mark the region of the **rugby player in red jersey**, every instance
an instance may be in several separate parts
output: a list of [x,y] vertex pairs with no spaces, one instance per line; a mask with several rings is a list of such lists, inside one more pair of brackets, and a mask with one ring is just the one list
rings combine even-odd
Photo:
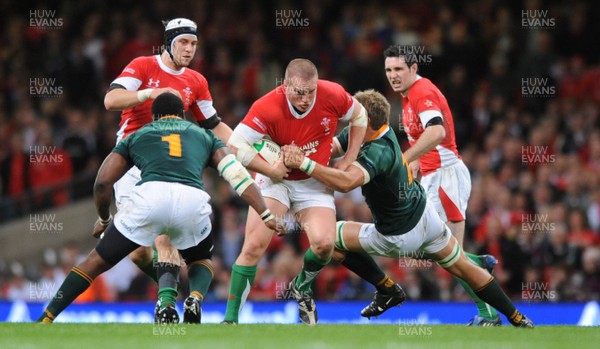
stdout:
[[[107,110],[122,111],[120,126],[117,136],[117,143],[153,120],[151,109],[152,101],[162,93],[173,93],[182,99],[185,111],[189,110],[200,126],[213,131],[223,142],[227,142],[232,132],[231,128],[220,120],[213,105],[207,81],[203,75],[187,67],[194,57],[198,43],[196,23],[186,18],[176,18],[166,23],[163,39],[163,52],[159,55],[137,57],[127,65],[122,72],[111,84],[103,102]],[[196,323],[200,321],[200,303],[210,284],[214,271],[211,262],[207,259],[190,266],[188,273],[190,277],[190,295],[184,303],[184,322]],[[158,253],[158,267],[164,267],[170,274],[178,272],[180,263],[178,251],[171,246],[168,237],[160,235],[155,242]],[[135,166],[114,185],[117,210],[127,201],[133,188],[140,180],[140,170]],[[147,247],[141,247],[129,255],[135,264],[147,274],[157,280],[152,249]]]
[[[328,165],[332,152],[332,140],[339,121],[350,122],[350,139],[348,151],[343,159],[335,165],[339,168],[346,168],[355,161],[366,129],[367,117],[364,109],[340,84],[319,79],[317,69],[311,61],[304,59],[293,59],[286,68],[284,83],[259,99],[254,103],[243,120],[235,129],[228,144],[237,154],[237,158],[251,170],[258,172],[256,180],[271,212],[277,217],[282,217],[290,210],[296,213],[296,218],[308,236],[310,247],[305,254],[303,267],[299,275],[291,281],[290,290],[299,305],[300,317],[303,323],[314,324],[318,321],[311,289],[312,282],[321,270],[331,259],[335,237],[335,209],[333,191],[298,169],[288,172],[281,159],[272,165],[257,156],[252,144],[267,136],[280,146],[294,144],[301,148],[306,156],[317,163]],[[250,209],[247,220],[244,243],[240,254],[232,268],[230,291],[224,323],[237,323],[240,309],[249,293],[256,274],[256,267],[271,239],[273,231],[260,227],[261,218],[257,212]]]
[[[456,144],[453,117],[446,99],[438,88],[428,79],[418,75],[417,55],[399,45],[393,45],[384,51],[386,76],[393,90],[399,93],[402,99],[402,124],[411,146],[403,153],[415,179],[420,169],[422,174],[421,183],[427,194],[427,200],[432,203],[443,221],[447,224],[462,248],[465,226],[465,214],[471,190],[471,183],[469,171],[459,155]],[[480,300],[463,280],[456,278],[477,304],[479,313],[468,325],[491,326],[501,326],[501,319],[495,309]],[[497,262],[495,258],[489,255],[479,256],[464,252],[470,260],[491,272]]]

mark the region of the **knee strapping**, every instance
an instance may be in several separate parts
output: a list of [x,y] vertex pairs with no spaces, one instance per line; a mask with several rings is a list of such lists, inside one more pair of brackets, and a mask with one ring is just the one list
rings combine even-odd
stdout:
[[436,262],[442,267],[446,269],[450,267],[456,263],[459,259],[461,255],[461,248],[457,242],[455,246],[450,254],[445,258]]
[[343,234],[342,234],[344,223],[345,225],[346,221],[337,221],[336,224],[336,237],[334,245],[336,249],[343,251],[348,251],[348,250],[344,243],[343,238]]

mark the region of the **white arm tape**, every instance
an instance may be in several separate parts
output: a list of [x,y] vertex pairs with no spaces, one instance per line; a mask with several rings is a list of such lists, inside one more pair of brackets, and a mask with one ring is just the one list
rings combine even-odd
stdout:
[[349,122],[351,126],[363,127],[367,127],[368,123],[368,117],[365,109],[361,104],[360,107],[360,111],[358,115],[353,119]]
[[234,189],[240,196],[247,188],[254,183],[248,172],[236,158],[233,154],[228,154],[220,161],[217,167],[220,176],[222,176]]
[[139,90],[137,93],[137,97],[138,101],[143,102],[149,99],[154,89],[150,88],[149,89]]
[[362,185],[369,183],[370,179],[370,177],[369,172],[357,161],[355,161],[351,164],[359,168],[363,173],[364,177],[364,181]]
[[228,144],[229,144],[237,149],[237,158],[244,166],[248,166],[248,165],[254,158],[258,153],[251,144],[249,144],[247,140],[242,136],[238,133],[234,131],[229,139]]

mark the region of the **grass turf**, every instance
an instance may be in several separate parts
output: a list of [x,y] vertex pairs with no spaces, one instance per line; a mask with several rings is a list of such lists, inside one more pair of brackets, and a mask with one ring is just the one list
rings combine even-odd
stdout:
[[0,323],[0,348],[11,349],[39,348],[76,349],[158,348],[165,349],[192,348],[301,348],[305,349],[320,348],[409,348],[413,349],[454,348],[475,348],[479,349],[498,348],[598,348],[600,341],[600,327],[541,326],[531,330],[513,328],[508,326],[492,328],[473,328],[455,325],[433,325],[411,326],[387,325],[319,325],[312,327],[301,325],[278,325],[264,324],[231,326],[210,324],[195,326],[184,325],[168,326],[156,326],[149,324],[57,324],[47,325],[32,323]]

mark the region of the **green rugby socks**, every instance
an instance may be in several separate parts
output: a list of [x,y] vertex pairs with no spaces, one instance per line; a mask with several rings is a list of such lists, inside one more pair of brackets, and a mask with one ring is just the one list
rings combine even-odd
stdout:
[[236,323],[238,322],[239,313],[249,294],[256,275],[257,266],[242,266],[235,264],[232,267],[229,296],[227,302],[226,312],[224,320]]

